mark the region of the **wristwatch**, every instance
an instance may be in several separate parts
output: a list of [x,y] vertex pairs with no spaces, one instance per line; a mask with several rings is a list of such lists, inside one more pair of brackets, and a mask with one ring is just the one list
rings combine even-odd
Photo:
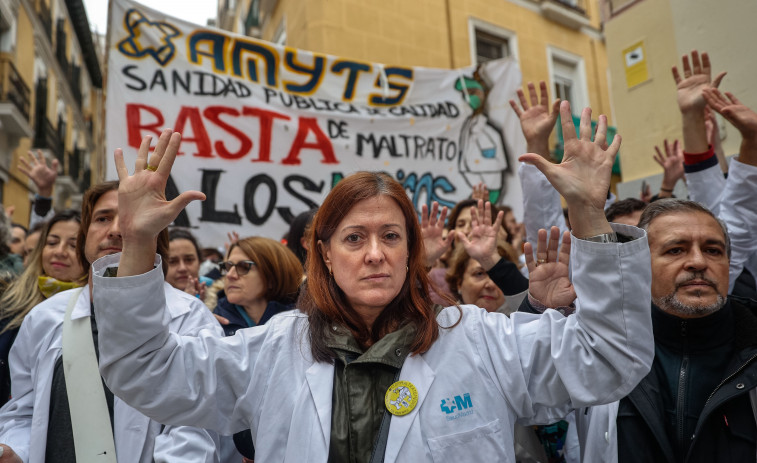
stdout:
[[589,237],[583,238],[583,240],[594,242],[603,243],[617,243],[618,241],[617,233],[613,232],[611,233],[606,233],[593,236]]

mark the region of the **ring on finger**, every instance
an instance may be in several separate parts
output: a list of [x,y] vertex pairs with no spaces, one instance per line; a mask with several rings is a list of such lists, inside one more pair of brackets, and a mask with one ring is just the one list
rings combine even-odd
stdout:
[[536,266],[543,264],[548,262],[547,259],[537,259],[536,264]]
[[157,170],[157,166],[153,166],[148,164],[145,168],[145,170],[150,170],[148,171],[156,172]]

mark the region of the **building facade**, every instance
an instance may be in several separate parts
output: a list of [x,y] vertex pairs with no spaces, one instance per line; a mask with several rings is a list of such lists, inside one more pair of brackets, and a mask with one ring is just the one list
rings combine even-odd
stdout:
[[223,29],[298,48],[357,59],[397,65],[445,68],[458,68],[491,59],[511,57],[518,61],[525,82],[544,80],[548,82],[551,98],[559,97],[571,101],[575,113],[580,114],[581,108],[591,105],[595,116],[603,112],[613,121],[608,89],[607,63],[597,0],[387,0],[380,2],[360,0],[220,0],[217,25]]
[[49,160],[57,158],[61,166],[54,190],[54,204],[55,208],[78,207],[82,193],[93,179],[99,179],[103,164],[103,117],[101,56],[91,32],[82,0],[1,0],[0,5],[0,189],[3,206],[15,206],[14,221],[23,224],[28,223],[31,201],[35,192],[34,187],[25,175],[18,171],[19,158],[30,150],[41,150]]
[[[757,62],[748,58],[752,43],[757,42],[757,32],[752,23],[757,14],[757,2],[721,2],[714,0],[691,2],[683,0],[602,0],[601,7],[607,46],[608,62],[612,78],[610,89],[616,115],[616,122],[624,137],[623,148],[626,155],[621,158],[624,187],[628,184],[628,191],[637,191],[639,184],[644,180],[654,187],[658,186],[662,170],[653,160],[655,144],[661,146],[664,139],[682,139],[681,119],[676,100],[676,86],[671,73],[672,65],[681,66],[681,57],[695,49],[708,52],[712,63],[713,77],[723,70],[728,72],[719,88],[733,93],[750,108],[757,108],[757,93],[753,89],[754,76],[757,71]],[[740,134],[718,115],[721,140],[726,156],[739,152]],[[679,185],[679,194],[685,194],[683,186]]]

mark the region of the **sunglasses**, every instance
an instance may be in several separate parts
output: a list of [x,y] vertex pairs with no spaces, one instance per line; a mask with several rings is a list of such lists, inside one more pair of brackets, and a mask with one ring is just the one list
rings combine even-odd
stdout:
[[239,276],[244,276],[249,272],[252,267],[256,265],[253,261],[249,260],[246,260],[235,263],[229,261],[217,263],[221,271],[222,275],[226,275],[234,267],[236,267],[236,271]]

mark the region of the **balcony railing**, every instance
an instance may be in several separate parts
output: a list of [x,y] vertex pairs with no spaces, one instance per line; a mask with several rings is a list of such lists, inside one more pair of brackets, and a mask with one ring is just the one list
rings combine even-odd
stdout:
[[585,4],[585,0],[545,0],[573,10],[578,13],[584,15],[586,14]]
[[577,30],[585,26],[589,26],[590,22],[586,12],[585,0],[541,0],[540,8],[543,15],[548,18],[565,26],[572,29]]
[[48,149],[54,154],[62,165],[64,162],[64,154],[63,143],[56,130],[48,119],[42,114],[37,114],[37,123],[35,129],[35,135],[33,144],[35,148],[44,149]]
[[82,102],[81,77],[81,67],[74,65],[70,66],[70,84],[74,98],[80,108],[82,107]]
[[52,20],[51,11],[45,2],[45,0],[35,0],[35,9],[39,18],[42,23],[43,27],[50,42],[52,42]]
[[28,121],[30,117],[30,89],[16,69],[8,54],[0,53],[0,102],[10,102],[15,105],[26,120]]

